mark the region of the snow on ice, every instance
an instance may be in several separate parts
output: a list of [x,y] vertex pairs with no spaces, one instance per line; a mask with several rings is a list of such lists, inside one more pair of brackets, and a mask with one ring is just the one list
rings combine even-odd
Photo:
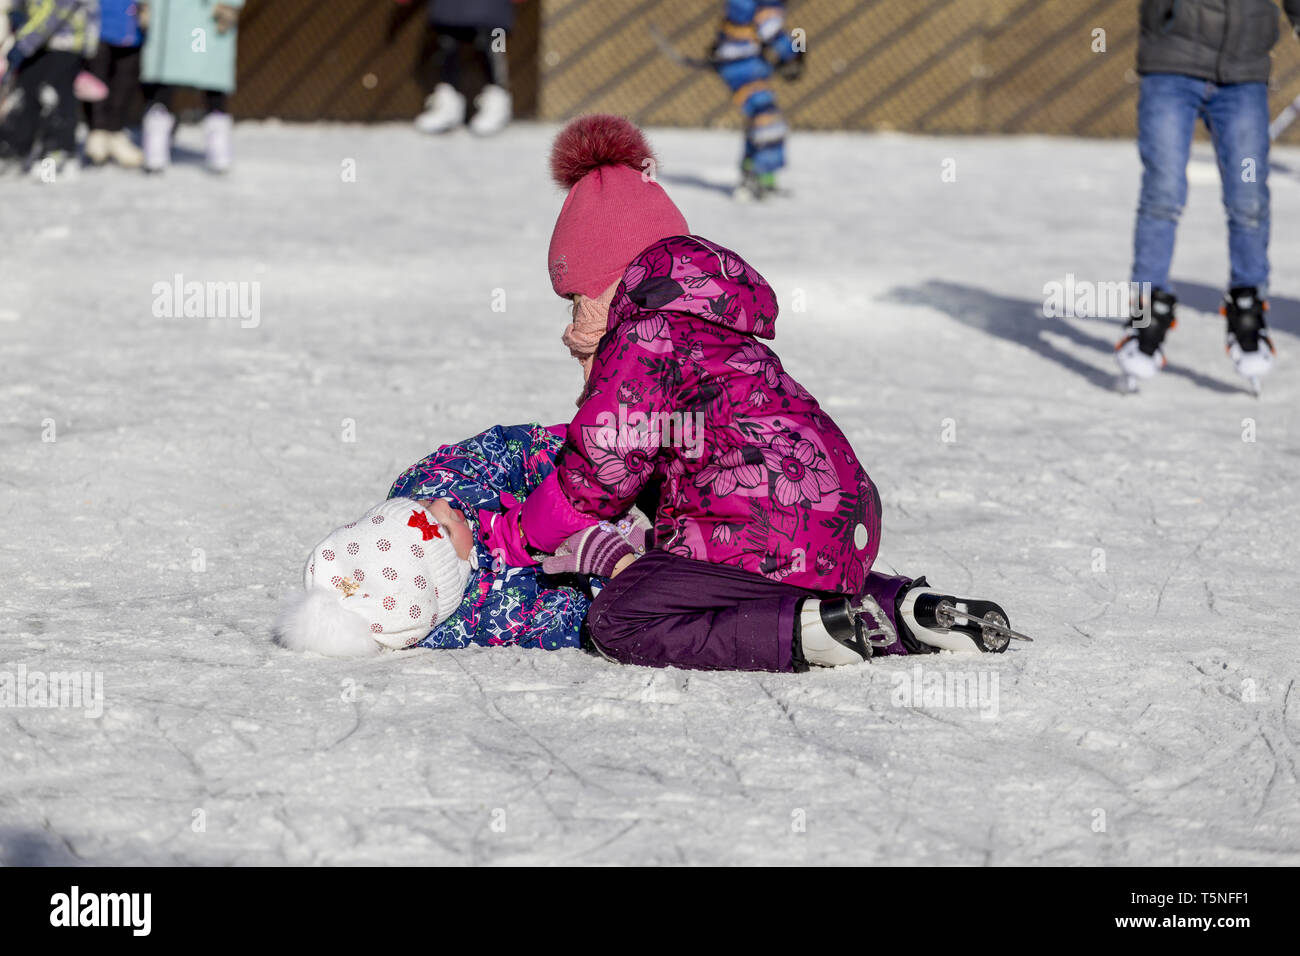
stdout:
[[[882,565],[999,602],[1035,641],[1000,656],[897,659],[803,676],[623,668],[577,651],[424,651],[342,662],[291,654],[270,644],[267,630],[314,540],[382,498],[395,474],[434,447],[499,423],[568,420],[581,377],[559,340],[566,308],[549,290],[544,251],[560,198],[545,177],[549,127],[520,124],[490,143],[462,137],[432,142],[403,127],[240,125],[236,172],[218,180],[183,162],[159,180],[104,171],[52,186],[0,182],[1,671],[102,679],[102,715],[67,706],[0,706],[0,861],[11,863],[950,863],[1141,864],[1300,863],[1297,498],[1300,304],[1300,152],[1279,149],[1273,183],[1273,325],[1281,361],[1257,400],[1224,358],[1217,302],[1226,273],[1226,236],[1216,183],[1195,179],[1174,262],[1183,306],[1166,373],[1134,397],[1117,393],[1111,352],[1119,321],[1042,314],[1047,284],[1126,278],[1139,170],[1132,142],[797,134],[791,142],[790,200],[742,206],[725,194],[738,146],[731,132],[652,131],[665,183],[697,231],[741,252],[772,281],[784,305],[776,344],[791,370],[839,420],[883,494]],[[186,317],[185,284],[258,298],[258,320]]]

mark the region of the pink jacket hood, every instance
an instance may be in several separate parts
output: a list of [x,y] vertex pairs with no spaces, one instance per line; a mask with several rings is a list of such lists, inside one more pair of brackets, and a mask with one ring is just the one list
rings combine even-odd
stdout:
[[678,236],[656,243],[640,255],[625,271],[622,283],[611,304],[609,329],[643,312],[682,313],[761,339],[774,339],[778,306],[776,297],[766,280],[736,254],[697,236]]

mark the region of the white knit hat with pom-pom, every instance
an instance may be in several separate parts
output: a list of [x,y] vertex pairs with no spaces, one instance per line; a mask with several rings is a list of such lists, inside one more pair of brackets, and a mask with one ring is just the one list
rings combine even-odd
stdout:
[[332,532],[313,549],[304,570],[305,593],[294,602],[276,627],[278,641],[285,647],[335,656],[356,656],[374,653],[382,646],[398,650],[415,644],[454,613],[463,600],[471,570],[469,562],[457,556],[447,532],[431,519],[425,508],[412,499],[394,497],[367,511],[362,517]]

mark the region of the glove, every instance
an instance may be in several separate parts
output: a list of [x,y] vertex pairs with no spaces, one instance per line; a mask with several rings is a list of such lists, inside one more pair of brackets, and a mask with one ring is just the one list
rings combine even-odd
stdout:
[[648,541],[653,528],[652,524],[641,510],[634,506],[615,526],[638,555],[644,554],[648,549]]
[[225,4],[218,3],[214,10],[214,16],[219,34],[225,34],[234,28],[237,24],[239,16],[239,9]]
[[620,561],[637,553],[617,525],[603,521],[598,524],[575,533],[561,543],[555,554],[542,560],[542,570],[548,574],[581,574],[607,578],[612,576]]
[[805,54],[800,51],[796,51],[790,59],[775,64],[775,71],[782,79],[788,82],[794,82],[801,78],[805,69]]

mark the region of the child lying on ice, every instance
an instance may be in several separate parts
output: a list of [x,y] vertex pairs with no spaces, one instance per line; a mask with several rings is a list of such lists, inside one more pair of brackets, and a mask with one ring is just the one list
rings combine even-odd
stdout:
[[304,569],[304,593],[297,598],[277,626],[278,641],[286,647],[338,656],[372,654],[383,648],[458,648],[473,644],[553,649],[579,646],[580,628],[591,601],[586,592],[555,579],[579,568],[605,579],[615,576],[644,543],[644,524],[594,525],[573,542],[573,551],[547,559],[544,566],[510,567],[490,552],[480,533],[481,521],[531,493],[551,472],[566,431],[563,425],[547,428],[534,424],[495,427],[460,443],[442,447],[401,474],[393,484],[387,500],[327,536],[312,551]]

